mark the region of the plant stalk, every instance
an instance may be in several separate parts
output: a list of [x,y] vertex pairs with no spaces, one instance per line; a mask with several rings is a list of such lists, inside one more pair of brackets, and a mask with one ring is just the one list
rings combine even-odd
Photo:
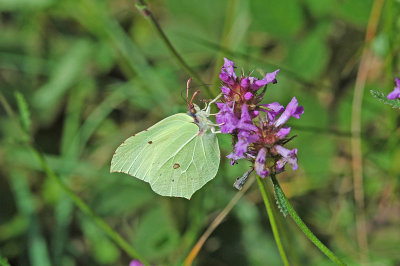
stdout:
[[283,197],[280,197],[283,199],[283,203],[285,204],[289,214],[297,225],[315,246],[316,246],[329,258],[338,265],[347,265],[344,263],[329,249],[316,237],[302,220],[296,212],[288,200],[280,186],[279,183],[276,178],[275,175],[271,175],[271,178],[273,183],[275,187]]
[[262,195],[266,209],[267,211],[271,226],[275,241],[279,251],[280,255],[285,266],[290,265],[286,254],[282,244],[274,215],[271,204],[268,197],[266,193],[265,185],[262,181],[260,177],[257,174],[256,176],[260,191]]

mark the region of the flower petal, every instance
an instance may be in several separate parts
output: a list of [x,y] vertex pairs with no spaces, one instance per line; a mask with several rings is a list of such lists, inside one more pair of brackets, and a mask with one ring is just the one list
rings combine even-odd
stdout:
[[222,93],[225,95],[229,95],[231,90],[231,89],[226,86],[222,86],[221,89]]
[[141,261],[136,259],[137,260],[132,260],[129,265],[130,266],[143,266],[144,265]]
[[389,93],[387,97],[389,99],[393,100],[397,98],[400,99],[400,80],[399,78],[395,78],[396,87],[394,87],[394,90]]
[[285,164],[288,163],[291,165],[293,170],[297,170],[298,166],[297,161],[297,152],[298,150],[296,148],[292,150],[287,149],[279,145],[275,145],[274,148],[278,154],[279,154],[283,157],[277,162],[277,166],[276,167],[277,171],[282,171]]
[[248,92],[244,94],[244,98],[246,101],[250,100],[253,96],[254,95],[250,92]]
[[262,87],[263,87],[268,84],[273,83],[277,83],[276,77],[277,73],[280,71],[279,69],[271,73],[267,73],[265,77],[261,80],[256,80],[252,86],[253,89],[257,90]]
[[257,131],[258,128],[254,125],[252,123],[251,119],[252,119],[248,111],[248,107],[247,104],[243,104],[241,110],[241,117],[237,126],[238,129],[242,129],[250,131]]
[[393,91],[392,91],[388,94],[387,98],[393,100],[398,98],[399,100],[400,98],[400,87],[395,87]]
[[291,128],[289,127],[283,127],[276,133],[276,137],[277,135],[279,139],[284,139],[290,132]]
[[275,121],[275,117],[280,114],[284,111],[284,107],[280,104],[277,102],[272,102],[274,103],[267,104],[263,104],[261,105],[267,108],[267,110],[263,109],[260,110],[265,111],[266,111],[268,116],[269,121],[271,122]]
[[245,89],[247,89],[249,87],[250,83],[250,82],[249,78],[242,78],[240,82],[240,86]]
[[219,125],[220,123],[220,128],[222,133],[231,133],[237,128],[239,121],[239,120],[235,115],[232,108],[229,105],[232,103],[219,103],[218,101],[217,105],[220,109],[216,116],[216,120]]
[[234,63],[226,58],[224,58],[224,66],[222,66],[221,71],[219,75],[221,80],[225,83],[230,85],[234,85],[236,81],[237,77],[234,69],[235,68]]
[[285,110],[282,114],[275,122],[275,126],[278,127],[282,125],[287,122],[288,119],[292,116],[293,116],[296,118],[300,118],[300,116],[303,112],[304,114],[304,109],[302,106],[298,107],[298,103],[296,98],[294,96],[287,106]]
[[266,168],[265,167],[266,154],[266,150],[265,148],[261,148],[259,151],[255,161],[254,168],[256,172],[260,177],[264,178],[269,174],[269,170]]

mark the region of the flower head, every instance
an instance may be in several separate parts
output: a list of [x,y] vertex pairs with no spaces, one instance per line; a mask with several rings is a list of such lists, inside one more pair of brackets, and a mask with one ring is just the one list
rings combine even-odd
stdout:
[[399,78],[395,78],[396,86],[395,86],[393,91],[388,94],[387,98],[392,100],[395,99],[400,99],[400,80]]
[[292,117],[299,119],[304,112],[304,108],[298,104],[297,98],[293,97],[286,108],[277,102],[266,104],[260,104],[266,90],[259,90],[271,83],[277,83],[276,77],[280,69],[266,75],[262,80],[255,77],[242,75],[238,77],[235,72],[235,64],[231,61],[225,58],[224,66],[221,68],[220,77],[222,81],[221,91],[224,96],[223,102],[216,103],[219,109],[220,109],[216,116],[217,122],[220,126],[222,133],[228,133],[232,135],[234,147],[232,152],[227,156],[231,161],[232,166],[238,159],[246,159],[254,163],[254,170],[259,176],[264,178],[273,173],[278,173],[283,171],[286,164],[290,164],[293,170],[298,169],[297,158],[297,149],[291,150],[283,147],[290,139],[287,137],[292,129],[284,124]]
[[221,90],[223,94],[226,101],[231,102],[233,101],[238,103],[240,108],[242,103],[246,103],[250,105],[253,105],[257,103],[261,100],[257,93],[258,90],[272,83],[276,83],[276,76],[279,71],[279,69],[271,73],[267,73],[263,79],[259,80],[258,78],[250,76],[244,76],[243,74],[238,78],[235,72],[235,64],[231,61],[224,57],[224,64],[219,75],[221,80],[223,83]]

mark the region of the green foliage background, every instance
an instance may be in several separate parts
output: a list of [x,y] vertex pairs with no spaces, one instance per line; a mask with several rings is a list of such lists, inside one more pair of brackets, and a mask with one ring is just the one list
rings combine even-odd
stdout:
[[[109,173],[110,160],[115,149],[127,137],[146,128],[165,117],[185,110],[184,90],[188,75],[174,59],[148,22],[136,8],[134,0],[0,0],[0,91],[17,111],[17,100],[25,111],[23,126],[29,129],[53,170],[99,215],[140,253],[155,265],[173,265],[181,263],[203,231],[236,193],[231,184],[249,168],[245,161],[231,167],[225,157],[231,150],[229,136],[219,136],[223,157],[218,175],[190,200],[163,198],[153,193],[147,184],[127,175]],[[281,68],[277,85],[269,86],[264,103],[278,101],[286,105],[294,95],[306,111],[300,120],[290,121],[297,136],[288,146],[299,149],[299,171],[289,170],[278,176],[284,190],[300,215],[322,241],[349,264],[361,264],[356,240],[355,213],[352,184],[350,141],[351,108],[354,84],[373,0],[257,0],[213,1],[149,0],[150,7],[166,34],[182,56],[210,87],[216,96],[218,92],[218,74],[224,55],[232,60],[247,73],[255,68],[255,75]],[[0,109],[0,255],[12,265],[128,265],[130,258],[121,250],[86,216],[81,213],[53,180],[46,177],[40,165],[24,143],[16,124]],[[392,89],[394,76],[400,76],[400,1],[388,0],[384,5],[377,34],[371,44],[374,59],[364,93],[362,120],[362,133],[365,205],[371,265],[398,265],[400,261],[400,211],[399,188],[400,167],[399,130],[400,126],[399,111],[375,100],[369,93],[370,88],[387,94]],[[196,265],[282,265],[274,242],[261,196],[254,185],[208,240],[195,261]],[[279,218],[280,228],[284,236],[284,244],[293,265],[329,265],[329,261],[309,242],[289,219]]]

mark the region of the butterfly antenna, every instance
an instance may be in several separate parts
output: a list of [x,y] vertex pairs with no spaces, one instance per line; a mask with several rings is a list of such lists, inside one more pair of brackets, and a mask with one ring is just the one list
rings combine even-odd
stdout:
[[192,103],[194,98],[200,91],[201,90],[197,90],[193,95],[190,101],[190,106],[194,105],[192,104],[194,103]]
[[187,93],[186,98],[186,102],[188,106],[188,104],[189,91],[191,80],[192,82],[192,78],[189,78],[187,82],[186,95]]

